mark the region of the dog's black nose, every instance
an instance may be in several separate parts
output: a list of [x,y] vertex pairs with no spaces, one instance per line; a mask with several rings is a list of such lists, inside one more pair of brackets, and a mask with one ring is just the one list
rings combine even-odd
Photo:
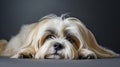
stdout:
[[54,45],[54,49],[57,51],[62,49],[63,48],[62,44],[58,43],[55,43]]

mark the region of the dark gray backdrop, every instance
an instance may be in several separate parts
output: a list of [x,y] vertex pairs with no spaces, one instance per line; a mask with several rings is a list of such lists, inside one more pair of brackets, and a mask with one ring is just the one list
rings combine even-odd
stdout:
[[70,13],[70,16],[73,16],[78,18],[82,21],[83,21],[86,26],[93,32],[98,42],[103,46],[113,50],[119,53],[120,53],[120,29],[119,31],[120,27],[120,7],[119,3],[120,4],[119,0],[0,0],[0,39],[4,39],[3,38],[8,40],[13,36],[17,34],[20,28],[23,24],[27,24],[32,23],[37,21],[42,17],[46,15],[52,13],[56,13],[54,14],[60,15],[64,13]]

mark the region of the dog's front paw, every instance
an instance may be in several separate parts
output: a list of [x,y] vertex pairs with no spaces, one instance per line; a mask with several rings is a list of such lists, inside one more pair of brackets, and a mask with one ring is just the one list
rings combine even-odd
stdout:
[[90,54],[86,56],[80,56],[79,59],[96,59],[97,58],[96,55],[92,54]]
[[81,49],[79,59],[96,59],[97,58],[96,54],[92,51],[87,49]]
[[34,58],[35,54],[35,53],[34,49],[30,48],[25,48],[27,49],[23,49],[18,52],[13,56],[10,58],[21,58],[19,59],[28,58]]
[[24,53],[19,53],[11,57],[12,58],[16,58],[23,59],[27,58],[25,59],[30,58],[34,58],[34,54],[26,52],[22,52]]
[[20,53],[18,57],[18,58],[22,59],[23,58],[34,58],[34,55],[30,53]]

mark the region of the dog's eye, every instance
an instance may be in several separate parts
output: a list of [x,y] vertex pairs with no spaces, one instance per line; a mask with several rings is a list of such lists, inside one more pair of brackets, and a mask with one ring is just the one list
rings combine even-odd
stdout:
[[72,43],[74,43],[75,42],[73,38],[71,37],[67,37],[66,39]]
[[52,35],[49,35],[45,38],[48,39],[52,39],[56,36]]

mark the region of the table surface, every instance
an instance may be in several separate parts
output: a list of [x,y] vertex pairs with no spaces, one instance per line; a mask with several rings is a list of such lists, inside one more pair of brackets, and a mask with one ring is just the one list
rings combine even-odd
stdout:
[[6,58],[0,57],[0,67],[9,67],[7,66],[12,67],[35,67],[33,66],[38,67],[120,67],[120,58],[116,58],[106,59],[98,59],[86,60],[88,59],[84,60],[59,60],[45,59],[38,59],[40,60],[32,59],[16,59]]

